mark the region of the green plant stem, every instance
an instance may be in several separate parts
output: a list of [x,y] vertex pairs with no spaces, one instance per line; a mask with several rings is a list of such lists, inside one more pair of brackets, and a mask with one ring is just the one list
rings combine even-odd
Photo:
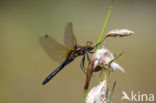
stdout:
[[116,84],[116,80],[113,85],[112,92],[111,90],[110,97],[110,101],[112,98],[112,96],[114,92]]
[[86,102],[86,98],[88,91],[88,89],[84,89],[83,102],[84,103]]
[[[109,16],[111,12],[112,6],[113,6],[114,0],[112,0],[112,2],[110,6],[110,8],[108,12],[107,17],[106,17],[103,27],[102,28],[101,32],[101,30],[97,43],[98,44],[96,47],[96,49],[95,50],[97,50],[99,46],[99,42],[101,44],[104,40],[102,40],[102,42],[101,42],[101,40],[104,34],[104,30],[105,30]],[[100,42],[101,42],[101,43]]]
[[122,55],[123,55],[124,52],[121,53],[112,60],[109,62],[109,65],[116,60]]
[[103,77],[102,81],[108,78],[109,75],[111,71],[110,70],[107,66],[103,65],[104,67],[108,72],[105,72],[104,75],[104,79]]

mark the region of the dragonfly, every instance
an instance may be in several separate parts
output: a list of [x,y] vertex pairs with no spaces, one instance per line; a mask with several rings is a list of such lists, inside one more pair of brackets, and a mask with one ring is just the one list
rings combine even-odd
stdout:
[[45,34],[39,38],[39,41],[41,46],[49,56],[50,57],[55,61],[56,61],[61,64],[60,66],[55,69],[55,70],[51,72],[47,78],[42,82],[42,85],[46,84],[48,82],[59,72],[68,64],[72,62],[75,58],[79,56],[83,56],[80,65],[81,68],[85,73],[84,68],[85,70],[84,64],[86,56],[88,61],[90,60],[88,55],[89,53],[93,53],[92,49],[93,50],[97,45],[93,45],[93,43],[89,41],[87,41],[85,46],[83,46],[77,45],[77,40],[74,34],[73,29],[72,23],[71,22],[67,24],[65,28],[64,38],[64,42],[65,46],[59,43],[54,39],[47,34]]

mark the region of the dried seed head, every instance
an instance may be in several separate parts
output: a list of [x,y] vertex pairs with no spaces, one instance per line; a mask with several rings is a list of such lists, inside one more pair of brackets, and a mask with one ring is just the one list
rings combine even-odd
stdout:
[[127,29],[116,29],[111,31],[107,33],[106,32],[106,37],[119,37],[128,36],[134,34],[134,32]]
[[110,100],[109,96],[110,98],[110,93],[108,87],[107,80],[103,80],[105,81],[101,81],[96,87],[92,88],[88,94],[87,93],[86,103],[110,103],[110,102],[109,98]]
[[111,52],[107,49],[103,47],[103,48],[97,50],[93,55],[91,60],[94,61],[93,69],[94,69],[99,65],[111,66],[110,67],[110,69],[115,70],[120,70],[124,72],[125,72],[123,68],[118,64],[117,65],[116,61],[114,61],[110,64],[111,61],[116,57],[114,53]]

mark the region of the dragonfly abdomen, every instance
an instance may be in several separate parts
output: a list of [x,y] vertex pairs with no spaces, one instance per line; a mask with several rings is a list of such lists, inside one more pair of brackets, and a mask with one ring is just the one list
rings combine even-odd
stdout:
[[70,59],[66,60],[56,69],[43,81],[42,85],[46,84],[48,82],[60,71],[68,64],[73,60],[68,60]]

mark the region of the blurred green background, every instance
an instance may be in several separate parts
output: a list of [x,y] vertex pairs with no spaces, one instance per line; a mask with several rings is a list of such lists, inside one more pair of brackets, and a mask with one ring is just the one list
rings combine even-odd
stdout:
[[[39,44],[38,39],[43,33],[47,33],[61,43],[63,43],[63,37],[65,25],[69,22],[73,22],[74,30],[76,36],[79,44],[84,45],[86,41],[92,41],[95,43],[97,40],[107,14],[111,0],[0,0],[0,72],[0,102],[3,103],[63,103],[61,102],[70,103],[81,103],[83,95],[83,88],[85,81],[85,76],[79,66],[81,57],[79,57],[66,67],[54,78],[46,85],[42,87],[41,83],[50,72],[56,68],[59,64],[49,58]],[[113,72],[109,78],[110,89],[114,81],[117,81],[117,83],[113,97],[113,101],[116,103],[120,103],[123,89],[129,94],[132,89],[136,94],[139,90],[141,93],[156,94],[156,62],[156,11],[156,0],[116,0],[111,13],[106,29],[107,32],[114,29],[126,28],[132,30],[135,34],[129,37],[121,38],[110,38],[105,41],[104,45],[113,52],[117,54],[125,50],[125,54],[117,62],[126,70],[126,74],[119,71]],[[91,82],[90,88],[96,85],[100,81],[99,73],[96,73]]]

